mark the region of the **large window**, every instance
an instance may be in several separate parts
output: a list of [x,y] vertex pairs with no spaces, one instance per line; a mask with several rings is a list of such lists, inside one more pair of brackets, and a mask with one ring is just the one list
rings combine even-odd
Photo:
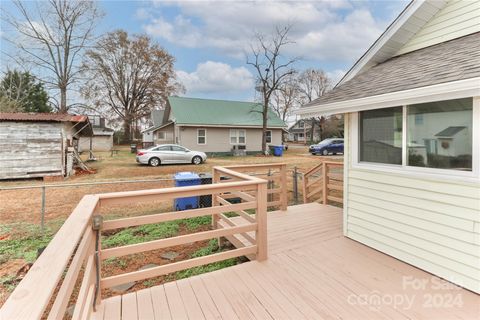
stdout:
[[473,116],[472,99],[459,99],[452,100],[412,105],[407,107],[407,124],[408,128],[407,135],[407,165],[414,166],[448,169],[452,169],[472,171],[472,135]]
[[198,129],[197,132],[197,144],[201,145],[205,145],[206,143],[206,129]]
[[360,162],[364,162],[399,165],[414,167],[422,167],[468,171],[472,171],[473,137],[473,98],[466,98],[405,106],[365,111],[359,113],[359,153],[358,158]]
[[230,132],[230,143],[235,145],[238,144],[245,144],[246,142],[246,131],[242,129],[231,129]]
[[360,113],[360,161],[369,162],[402,165],[402,107],[364,111]]

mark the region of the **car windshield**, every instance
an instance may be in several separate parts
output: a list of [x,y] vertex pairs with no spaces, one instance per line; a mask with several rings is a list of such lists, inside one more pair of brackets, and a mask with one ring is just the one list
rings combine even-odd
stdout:
[[333,141],[331,139],[327,139],[325,140],[324,140],[319,143],[318,142],[318,146],[324,146],[329,144]]

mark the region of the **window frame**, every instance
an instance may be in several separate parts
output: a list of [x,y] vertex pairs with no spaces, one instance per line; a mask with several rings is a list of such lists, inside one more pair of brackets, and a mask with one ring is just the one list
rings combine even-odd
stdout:
[[[464,180],[469,178],[477,181],[480,176],[480,97],[473,97],[472,102],[472,166],[472,171],[463,171],[451,169],[433,168],[410,166],[407,165],[407,136],[408,132],[407,105],[401,105],[402,109],[402,165],[377,163],[371,162],[360,161],[360,117],[359,112],[352,112],[350,119],[350,137],[352,158],[351,156],[352,168],[359,169],[369,169],[377,171],[381,171],[391,173],[397,173],[415,176],[423,175],[434,178],[449,179],[460,179]],[[408,105],[411,105],[416,103],[412,103]]]
[[[167,136],[165,131],[161,131],[157,132],[157,139],[160,140],[167,140],[166,136]],[[160,136],[160,135],[162,132],[164,136],[163,138],[161,137]]]
[[[207,129],[205,128],[198,128],[197,131],[197,145],[207,145]],[[205,142],[203,143],[199,143],[199,138],[202,137],[203,137]],[[204,132],[204,136],[200,136],[199,134],[202,129]]]
[[[246,145],[247,143],[247,131],[244,129],[230,129],[229,134],[229,141],[230,145]],[[244,132],[244,137],[245,141],[246,142],[242,143],[239,142],[240,138],[239,132],[242,131]],[[235,143],[232,143],[232,138],[235,138]],[[235,132],[234,136],[233,134],[232,136],[232,132]]]
[[[273,140],[273,134],[272,130],[266,130],[265,137],[266,143],[270,143],[271,144]],[[267,135],[268,131],[270,134],[270,141],[267,140]]]

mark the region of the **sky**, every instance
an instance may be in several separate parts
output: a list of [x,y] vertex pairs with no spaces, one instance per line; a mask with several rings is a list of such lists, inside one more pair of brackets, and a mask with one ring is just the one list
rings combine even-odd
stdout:
[[[294,66],[300,70],[311,68],[323,69],[334,81],[338,81],[344,74],[397,16],[407,4],[408,0],[358,1],[345,0],[313,1],[205,1],[200,0],[168,1],[156,0],[118,1],[98,1],[104,15],[97,28],[97,33],[100,34],[118,29],[123,29],[132,34],[146,33],[175,57],[175,67],[177,78],[186,88],[185,96],[218,99],[243,100],[248,101],[254,98],[255,70],[246,64],[246,55],[256,33],[271,35],[275,27],[292,26],[289,37],[294,43],[284,48],[283,56],[288,57],[297,57],[301,59]],[[9,0],[0,0],[1,8],[13,12],[13,7]],[[2,40],[2,51],[7,51],[11,48]],[[2,54],[2,70],[9,63]],[[7,32],[4,27],[0,34]]]

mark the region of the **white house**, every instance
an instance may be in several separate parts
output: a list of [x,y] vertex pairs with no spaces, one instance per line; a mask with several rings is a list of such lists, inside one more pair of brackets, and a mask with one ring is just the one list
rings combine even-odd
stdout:
[[412,1],[400,15],[356,63],[332,91],[302,108],[298,113],[305,118],[327,113],[345,113],[344,216],[344,233],[348,237],[480,294],[480,1],[436,1]]

